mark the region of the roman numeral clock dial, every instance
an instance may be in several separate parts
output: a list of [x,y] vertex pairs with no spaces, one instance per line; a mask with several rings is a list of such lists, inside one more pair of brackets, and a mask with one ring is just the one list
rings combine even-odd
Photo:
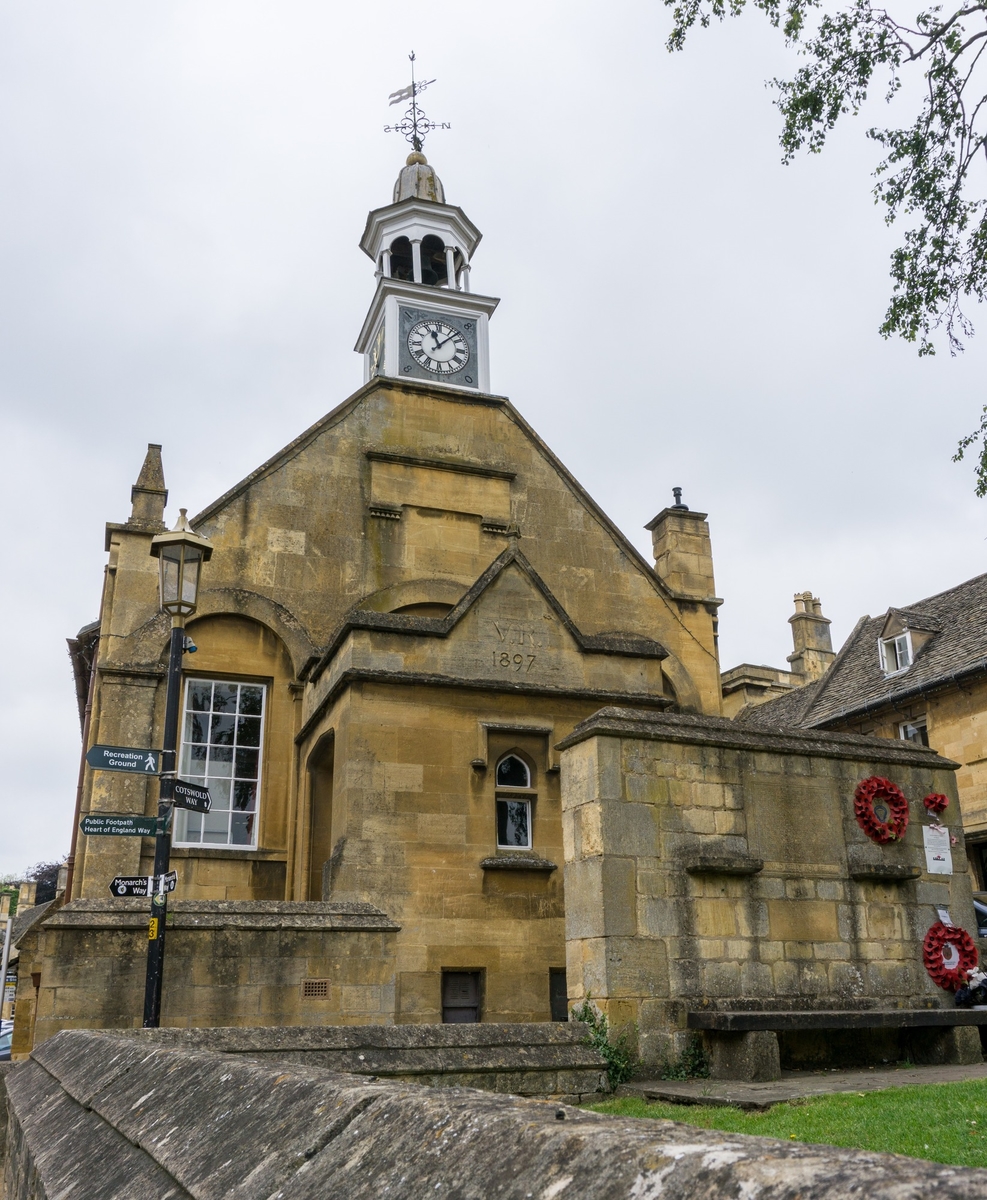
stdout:
[[429,319],[416,323],[407,334],[408,350],[414,360],[422,367],[434,373],[447,375],[460,371],[469,362],[470,352],[465,336],[457,329],[441,320]]

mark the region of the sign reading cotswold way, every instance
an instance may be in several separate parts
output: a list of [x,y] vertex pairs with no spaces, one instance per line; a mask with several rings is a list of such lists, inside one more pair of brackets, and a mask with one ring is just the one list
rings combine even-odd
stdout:
[[156,836],[159,831],[158,818],[135,815],[89,813],[80,820],[80,829],[86,836]]
[[176,780],[173,793],[175,807],[207,813],[211,810],[211,798],[208,788],[181,780]]
[[129,772],[156,776],[160,770],[160,750],[95,745],[86,753],[86,762],[94,769]]
[[122,877],[115,877],[109,887],[111,895],[119,897],[148,897],[154,893],[156,881],[162,883],[161,891],[168,893],[174,891],[177,885],[177,871],[170,871],[163,876],[155,878],[154,876]]

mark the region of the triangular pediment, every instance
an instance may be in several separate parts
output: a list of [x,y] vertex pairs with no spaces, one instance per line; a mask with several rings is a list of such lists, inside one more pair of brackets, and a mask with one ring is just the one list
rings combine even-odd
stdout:
[[441,618],[355,609],[348,616],[309,678],[319,696],[336,689],[340,680],[362,674],[369,677],[517,690],[607,696],[664,704],[661,665],[667,651],[656,641],[627,633],[583,634],[514,542],[492,563],[448,614]]

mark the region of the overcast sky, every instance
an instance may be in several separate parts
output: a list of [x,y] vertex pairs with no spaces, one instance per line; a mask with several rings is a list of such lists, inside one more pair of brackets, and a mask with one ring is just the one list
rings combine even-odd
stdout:
[[0,723],[0,873],[68,852],[80,734],[65,639],[98,614],[105,521],[124,521],[147,442],[162,442],[172,519],[180,504],[195,513],[358,387],[363,375],[352,346],[373,293],[373,266],[357,247],[368,209],[385,204],[408,147],[384,131],[388,93],[406,83],[410,49],[433,84],[423,99],[429,115],[453,124],[425,145],[453,203],[461,205],[485,234],[471,274],[474,290],[503,297],[491,326],[492,390],[507,395],[636,544],[649,549],[645,523],[683,486],[686,503],[709,513],[721,610],[721,663],[786,663],[794,591],[820,594],[838,647],[859,615],[913,602],[985,570],[985,508],[974,496],[971,467],[949,462],[958,438],[975,425],[983,402],[987,319],[965,356],[919,360],[913,348],[879,338],[893,238],[869,194],[877,150],[863,135],[884,104],[842,128],[824,155],[781,166],[778,116],[763,81],[791,70],[793,60],[759,13],[697,35],[682,55],[664,51],[670,17],[656,0],[502,0],[430,12],[405,3],[221,0],[23,0],[0,3],[0,396],[2,406],[5,672]]

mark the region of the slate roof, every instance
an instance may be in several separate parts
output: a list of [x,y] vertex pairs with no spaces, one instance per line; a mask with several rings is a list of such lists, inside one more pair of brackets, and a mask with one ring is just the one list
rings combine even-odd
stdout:
[[[757,728],[818,727],[839,719],[903,701],[948,684],[960,677],[987,671],[987,575],[980,575],[954,588],[905,607],[896,607],[876,618],[862,617],[822,679],[760,705],[747,707],[736,716],[736,722]],[[890,613],[898,615],[908,627],[933,632],[917,651],[911,667],[890,677],[885,675],[880,665],[877,644]]]

